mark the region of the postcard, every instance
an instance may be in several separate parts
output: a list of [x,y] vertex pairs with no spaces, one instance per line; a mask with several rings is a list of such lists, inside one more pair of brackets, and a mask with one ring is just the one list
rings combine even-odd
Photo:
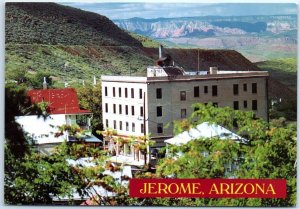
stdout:
[[213,207],[218,206],[251,207],[291,207],[296,205],[297,147],[297,5],[290,3],[267,3],[125,2],[6,2],[5,7],[5,143],[4,200],[6,205],[127,206]]

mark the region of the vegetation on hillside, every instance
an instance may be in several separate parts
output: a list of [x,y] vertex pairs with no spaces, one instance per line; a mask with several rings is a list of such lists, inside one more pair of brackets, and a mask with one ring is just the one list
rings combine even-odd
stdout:
[[41,44],[53,45],[60,44],[73,45],[106,46],[141,46],[140,42],[133,38],[128,34],[120,29],[110,20],[106,17],[101,15],[53,3],[19,3],[6,3],[5,24],[6,43]]
[[142,35],[140,35],[136,33],[128,32],[132,37],[136,39],[140,42],[142,43],[143,47],[152,48],[158,48],[161,44],[157,41],[155,41],[155,40]]
[[262,62],[260,62],[256,63],[257,66],[263,70],[270,72],[270,76],[279,81],[283,83],[295,91],[297,90],[297,59],[295,58],[283,58],[279,59],[274,59]]
[[23,71],[29,74],[34,74],[38,72],[50,72],[54,80],[82,83],[82,79],[92,80],[93,76],[99,77],[104,74],[109,75],[141,75],[145,73],[145,67],[154,62],[152,59],[144,55],[140,49],[127,46],[117,47],[104,47],[90,46],[52,45],[30,44],[7,44],[5,57],[6,61],[6,79],[14,79],[13,75],[17,71]]

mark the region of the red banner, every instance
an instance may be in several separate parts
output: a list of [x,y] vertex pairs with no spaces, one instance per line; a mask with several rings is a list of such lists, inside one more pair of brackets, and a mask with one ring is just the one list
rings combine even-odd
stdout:
[[157,197],[190,198],[286,198],[286,180],[282,179],[130,179],[129,192],[130,190],[130,197],[146,197],[150,198]]

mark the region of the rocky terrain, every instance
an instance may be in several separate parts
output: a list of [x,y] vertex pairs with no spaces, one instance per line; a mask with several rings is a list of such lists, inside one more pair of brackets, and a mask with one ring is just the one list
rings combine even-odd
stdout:
[[222,49],[233,49],[238,51],[252,61],[263,61],[271,58],[296,57],[297,45],[297,16],[293,15],[275,15],[273,16],[255,16],[225,17],[213,16],[201,17],[179,18],[166,18],[148,19],[136,18],[121,20],[113,20],[118,26],[126,30],[150,37],[165,43],[166,45],[180,47]]

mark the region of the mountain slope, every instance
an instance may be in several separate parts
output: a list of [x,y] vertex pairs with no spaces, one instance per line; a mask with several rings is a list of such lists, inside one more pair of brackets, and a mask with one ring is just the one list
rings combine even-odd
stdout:
[[292,90],[297,91],[297,59],[295,58],[287,58],[285,59],[277,59],[260,62],[256,63],[257,66],[263,70],[269,71],[270,75],[270,76],[286,85],[292,89]]
[[[233,16],[231,17],[223,16],[183,17],[179,18],[165,18],[149,19],[137,18],[113,20],[120,27],[127,30],[149,36],[153,38],[167,38],[184,37],[189,36],[189,37],[202,35],[210,37],[214,36],[233,35],[238,35],[250,33],[263,34],[280,34],[289,31],[297,30],[297,15],[274,15],[272,16]],[[296,36],[292,37],[296,39]]]
[[[170,54],[176,64],[185,68],[189,71],[189,70],[196,71],[198,68],[198,59],[199,61],[199,70],[209,70],[209,67],[217,66],[220,70],[238,70],[242,71],[257,70],[261,70],[257,66],[252,63],[236,51],[232,50],[224,50],[194,49],[164,48],[165,53]],[[158,49],[151,48],[147,48],[143,50],[148,53],[152,58],[157,57]]]
[[94,13],[84,11],[70,7],[60,5],[53,3],[6,3],[6,26],[5,30],[6,34],[6,43],[17,43],[30,44],[34,43],[45,44],[90,45],[121,46],[125,45],[140,46],[142,45],[140,43],[125,32],[119,29],[112,21],[105,17]]
[[232,16],[234,17],[220,16],[190,17],[172,18],[166,18],[148,19],[136,18],[121,20],[113,20],[118,26],[126,30],[150,37],[171,46],[197,48],[220,49],[233,49],[238,51],[249,59],[254,62],[262,61],[275,58],[288,57],[297,57],[297,15],[272,15],[270,16]]

